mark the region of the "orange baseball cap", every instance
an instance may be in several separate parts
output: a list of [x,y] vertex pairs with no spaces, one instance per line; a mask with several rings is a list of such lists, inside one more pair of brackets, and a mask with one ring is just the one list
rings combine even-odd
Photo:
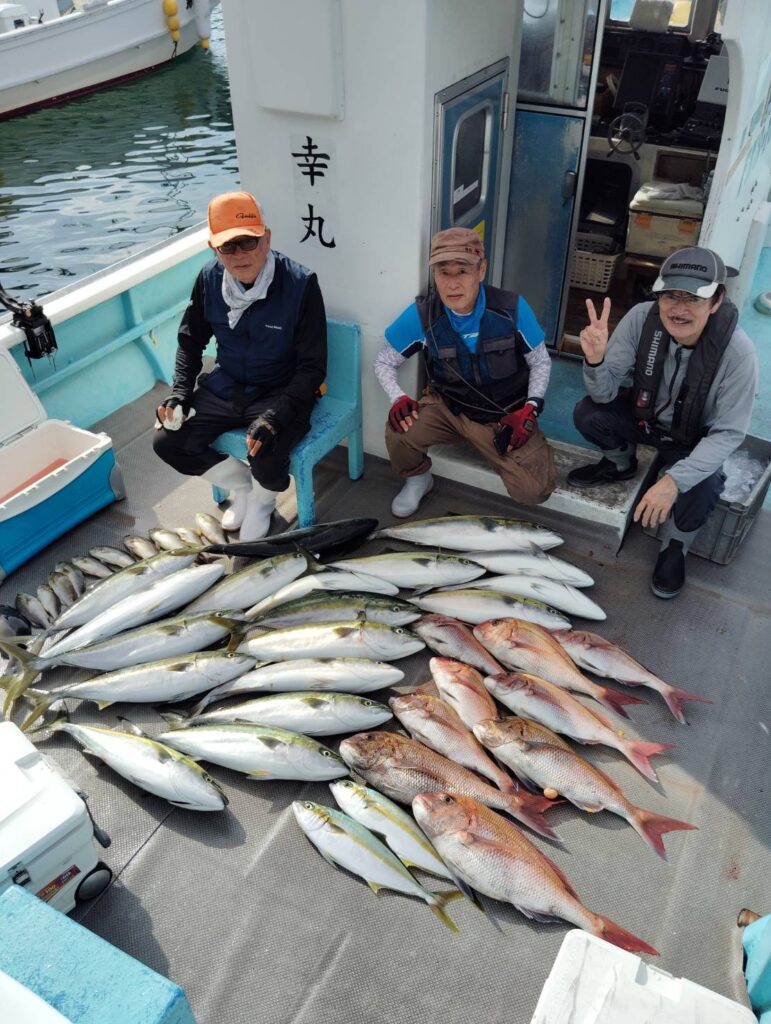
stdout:
[[224,193],[214,197],[210,202],[208,208],[209,244],[214,249],[232,239],[246,235],[261,237],[265,234],[266,228],[259,205],[251,194],[242,191]]

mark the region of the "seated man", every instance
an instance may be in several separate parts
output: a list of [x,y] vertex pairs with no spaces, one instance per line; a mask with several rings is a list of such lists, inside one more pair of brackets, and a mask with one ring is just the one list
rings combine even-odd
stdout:
[[[288,466],[291,450],[309,430],[311,412],[326,371],[326,321],[323,300],[315,274],[270,248],[270,236],[255,198],[244,191],[216,196],[208,206],[209,244],[218,256],[200,271],[180,325],[172,394],[157,408],[158,428],[154,438],[154,450],[163,460],[182,473],[202,476],[230,493],[231,504],[221,520],[224,530],[240,529],[241,540],[255,540],[267,534],[277,495],[289,486]],[[249,465],[209,447],[221,433],[237,427],[245,427]],[[211,373],[201,375],[203,352],[212,335],[216,338],[216,365]]]
[[[666,259],[652,288],[657,301],[637,304],[624,316],[608,341],[610,300],[606,298],[599,318],[591,301],[587,300],[590,323],[579,335],[584,357],[584,379],[589,395],[575,406],[574,421],[583,436],[603,450],[600,462],[573,470],[567,477],[569,485],[584,488],[633,477],[637,466],[634,447],[639,443],[653,446],[659,450],[658,465],[665,472],[643,495],[633,515],[644,527],[664,524],[660,552],[652,575],[652,593],[663,599],[676,597],[685,583],[685,557],[695,536],[717,504],[725,481],[721,464],[743,442],[749,423],[758,377],[757,359],[751,340],[737,324],[739,311],[725,296],[726,269],[721,258],[709,249],[694,247],[679,250]],[[621,386],[626,377],[634,377],[632,390]]]
[[[434,485],[427,450],[431,445],[466,440],[501,477],[511,498],[522,504],[538,504],[549,498],[555,482],[552,452],[537,424],[549,380],[551,366],[543,332],[527,302],[520,296],[482,284],[487,268],[482,241],[475,231],[465,228],[449,228],[438,233],[432,238],[429,261],[435,289],[415,300],[384,332],[387,342],[374,361],[375,374],[391,402],[385,440],[393,469],[406,481],[390,507],[394,516],[408,517]],[[417,352],[424,356],[429,391],[419,402],[406,395],[397,381],[397,369]]]

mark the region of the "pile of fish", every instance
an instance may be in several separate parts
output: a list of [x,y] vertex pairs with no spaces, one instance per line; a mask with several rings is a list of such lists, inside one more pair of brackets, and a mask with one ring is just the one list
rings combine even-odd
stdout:
[[[545,814],[563,799],[588,812],[607,810],[624,818],[659,856],[666,858],[662,834],[696,827],[633,805],[612,778],[581,757],[565,739],[613,748],[648,778],[657,778],[650,759],[671,745],[627,738],[614,720],[575,696],[581,695],[624,719],[641,698],[600,684],[583,673],[657,691],[680,723],[685,701],[709,701],[663,682],[618,647],[594,633],[573,630],[568,615],[600,621],[606,614],[584,591],[594,582],[586,572],[547,552],[561,543],[559,535],[534,524],[503,518],[457,516],[399,524],[373,533],[376,520],[343,520],[246,544],[228,542],[213,516],[198,515],[195,530],[152,530],[149,538],[126,537],[124,550],[101,547],[56,567],[35,595],[18,595],[15,609],[3,607],[0,622],[5,715],[17,715],[22,729],[63,731],[125,778],[176,806],[199,811],[224,810],[228,797],[198,761],[231,769],[255,780],[328,781],[340,810],[306,799],[291,805],[297,824],[327,860],[362,876],[374,890],[384,887],[421,898],[449,929],[448,899],[481,894],[507,901],[536,921],[567,920],[627,949],[655,953],[650,945],[582,904],[564,873],[509,818],[548,839],[557,839]],[[100,710],[117,703],[161,704],[195,701],[191,707],[161,711],[166,727],[150,737],[122,717],[117,728],[71,723],[66,714],[42,727],[43,716],[65,700],[94,701]],[[431,682],[381,703],[370,695],[403,682],[406,673],[392,663],[429,648]],[[369,537],[418,548],[339,558]],[[38,677],[64,666],[101,674],[34,687]],[[454,888],[439,893],[418,883],[410,867],[436,875]],[[238,571],[226,572],[228,554],[257,559]],[[318,740],[341,736],[336,750]]]

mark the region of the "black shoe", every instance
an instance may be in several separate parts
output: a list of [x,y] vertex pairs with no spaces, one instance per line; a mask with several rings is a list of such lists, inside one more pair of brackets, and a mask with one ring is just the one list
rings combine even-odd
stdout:
[[624,469],[619,469],[614,462],[604,457],[598,463],[580,467],[569,472],[567,476],[568,485],[578,488],[584,488],[609,483],[628,480],[634,477],[637,471],[637,458],[632,456],[629,466]]
[[676,540],[671,540],[667,546],[660,552],[655,565],[651,581],[651,588],[654,595],[662,599],[670,599],[676,597],[681,591],[685,582],[685,556],[682,543]]

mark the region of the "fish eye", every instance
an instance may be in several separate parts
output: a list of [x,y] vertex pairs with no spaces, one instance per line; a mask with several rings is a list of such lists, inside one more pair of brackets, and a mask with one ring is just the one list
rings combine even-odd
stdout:
[[302,805],[305,809],[312,810],[313,808],[313,803],[310,801],[304,801],[303,800]]
[[211,784],[216,785],[215,780],[206,772],[204,772],[202,777],[204,781]]
[[334,753],[330,749],[321,747],[321,752],[322,756],[329,757],[335,757]]
[[403,634],[404,630],[400,627],[394,627],[394,632],[398,634]]
[[447,804],[454,804],[455,802],[454,798],[448,794],[443,794],[440,798],[442,803]]
[[365,707],[373,707],[375,704],[375,702],[371,700],[367,699],[366,698],[363,702],[363,703]]

